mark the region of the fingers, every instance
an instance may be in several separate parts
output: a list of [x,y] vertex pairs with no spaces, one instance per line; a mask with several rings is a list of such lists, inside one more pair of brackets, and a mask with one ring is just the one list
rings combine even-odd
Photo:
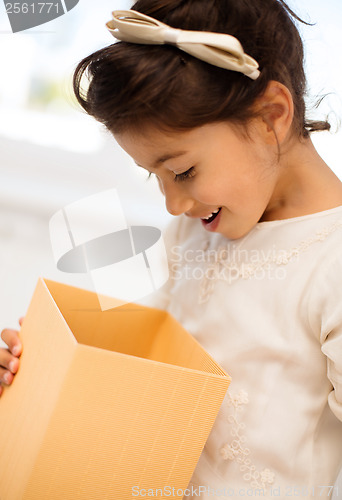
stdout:
[[3,391],[3,385],[9,385],[13,382],[14,374],[18,371],[19,365],[19,359],[11,354],[7,349],[1,348],[0,351],[0,392],[0,397]]
[[14,374],[18,371],[19,365],[19,360],[18,358],[13,356],[8,350],[9,349],[1,348],[0,351],[0,379],[4,378],[1,376],[6,370]]
[[14,375],[12,372],[1,367],[0,368],[0,380],[2,384],[9,385],[13,382]]
[[20,317],[19,321],[19,325],[22,326],[22,323],[24,319],[24,317]]
[[[7,344],[9,349],[13,356],[18,356],[21,354],[22,350],[22,346],[21,342],[19,338],[18,331],[9,329],[4,329],[1,333],[1,337],[3,341]],[[1,364],[1,358],[0,360],[0,366]]]
[[21,342],[19,338],[18,331],[9,329],[4,329],[1,333],[1,337],[4,342],[8,345],[8,349],[4,348],[0,348],[0,397],[3,391],[3,385],[10,385],[13,381],[14,376],[17,372],[19,368],[19,357],[22,351],[22,346]]

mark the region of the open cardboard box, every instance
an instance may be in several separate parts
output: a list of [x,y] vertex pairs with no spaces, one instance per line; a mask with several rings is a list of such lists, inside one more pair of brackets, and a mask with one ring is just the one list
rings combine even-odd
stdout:
[[[229,377],[180,324],[165,311],[129,304],[102,312],[95,293],[40,278],[20,332],[24,347],[20,368],[12,386],[6,388],[0,400],[0,500],[127,500],[143,490],[175,488],[174,492],[186,489],[222,402],[230,381]],[[171,498],[183,498],[179,493]]]

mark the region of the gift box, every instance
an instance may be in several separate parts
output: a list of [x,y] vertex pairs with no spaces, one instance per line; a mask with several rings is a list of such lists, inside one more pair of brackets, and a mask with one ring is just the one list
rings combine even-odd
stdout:
[[0,500],[126,500],[156,492],[158,498],[181,498],[188,484],[227,390],[230,378],[187,331],[167,312],[130,303],[102,311],[96,293],[40,278],[20,332],[24,347],[18,372],[12,385],[6,387],[0,400]]

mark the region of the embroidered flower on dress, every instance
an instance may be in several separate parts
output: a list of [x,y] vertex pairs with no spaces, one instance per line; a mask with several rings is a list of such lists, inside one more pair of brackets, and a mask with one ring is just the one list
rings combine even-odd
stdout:
[[264,469],[261,473],[261,478],[262,482],[266,483],[273,484],[275,476],[274,472],[273,472],[269,469]]
[[231,442],[224,444],[220,451],[223,460],[227,460],[236,461],[240,466],[240,471],[244,473],[242,478],[247,482],[249,482],[252,487],[265,489],[268,484],[274,484],[275,473],[267,468],[259,472],[256,467],[252,462],[250,455],[252,454],[250,449],[244,445],[248,438],[242,433],[245,428],[245,424],[238,418],[238,414],[242,412],[243,406],[249,403],[248,393],[241,389],[238,393],[233,394],[228,391],[228,396],[227,405],[234,410],[227,415],[227,420],[231,425],[231,434],[234,439]]
[[248,404],[249,403],[248,394],[246,391],[242,390],[240,390],[239,393],[235,394],[236,395],[231,395],[230,399],[231,403],[235,408],[244,404]]
[[220,451],[221,451],[221,454],[224,460],[234,460],[239,453],[239,450],[233,448],[230,444],[226,444]]

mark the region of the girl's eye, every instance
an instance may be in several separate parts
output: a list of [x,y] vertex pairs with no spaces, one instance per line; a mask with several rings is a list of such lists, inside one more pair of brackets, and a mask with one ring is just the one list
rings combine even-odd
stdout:
[[180,174],[176,174],[174,180],[176,182],[185,180],[189,179],[195,175],[195,171],[194,167],[191,167],[191,168],[184,172]]

